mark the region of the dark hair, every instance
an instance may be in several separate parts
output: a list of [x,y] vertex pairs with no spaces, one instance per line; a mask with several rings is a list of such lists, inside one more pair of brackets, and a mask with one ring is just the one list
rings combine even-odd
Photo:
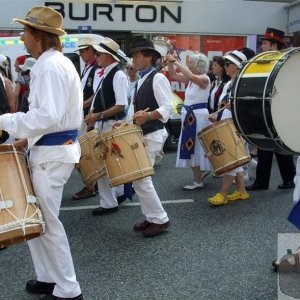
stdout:
[[27,25],[27,27],[32,35],[36,38],[41,40],[41,44],[43,52],[47,51],[48,49],[53,48],[58,51],[62,52],[62,46],[60,41],[59,36],[56,35],[48,32],[43,31]]
[[147,50],[141,50],[142,55],[146,57],[150,57],[150,56],[152,57],[151,64],[156,67],[158,58],[159,58],[159,55],[154,51],[150,49],[145,49]]
[[220,56],[214,56],[213,58],[213,62],[215,62],[222,67],[222,81],[225,82],[229,82],[227,81],[231,80],[230,76],[226,74],[225,67],[225,61],[224,57]]
[[250,59],[256,55],[254,51],[251,49],[247,47],[245,47],[238,50],[238,51],[242,52],[247,58],[248,61]]

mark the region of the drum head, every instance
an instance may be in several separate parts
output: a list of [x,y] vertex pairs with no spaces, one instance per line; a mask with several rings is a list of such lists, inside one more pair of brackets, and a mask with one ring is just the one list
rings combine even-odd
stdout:
[[287,60],[284,62],[279,71],[274,82],[271,110],[272,117],[274,125],[279,136],[285,145],[295,152],[300,153],[300,140],[297,133],[300,127],[300,120],[299,116],[300,106],[300,95],[299,91],[300,87],[300,49],[294,49]]

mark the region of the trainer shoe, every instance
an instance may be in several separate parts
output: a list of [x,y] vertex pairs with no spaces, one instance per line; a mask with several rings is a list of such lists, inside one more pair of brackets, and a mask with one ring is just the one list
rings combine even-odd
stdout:
[[189,190],[193,190],[201,188],[205,187],[204,186],[203,182],[200,183],[194,182],[190,185],[187,185],[183,187],[183,190],[187,191]]

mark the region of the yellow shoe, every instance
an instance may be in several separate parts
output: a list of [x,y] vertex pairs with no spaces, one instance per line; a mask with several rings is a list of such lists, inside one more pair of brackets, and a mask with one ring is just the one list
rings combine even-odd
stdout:
[[227,196],[227,199],[230,201],[242,200],[246,200],[250,198],[250,197],[249,193],[240,193],[239,191],[235,191],[235,192]]
[[228,203],[228,199],[223,196],[222,194],[218,193],[215,196],[208,198],[208,202],[213,205],[217,206],[222,205],[224,205]]

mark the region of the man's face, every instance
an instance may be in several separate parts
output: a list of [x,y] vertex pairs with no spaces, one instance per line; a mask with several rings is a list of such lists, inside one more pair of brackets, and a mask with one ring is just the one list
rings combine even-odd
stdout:
[[274,50],[278,50],[277,48],[277,44],[275,43],[271,43],[271,42],[267,40],[263,40],[260,49],[261,47],[261,51],[264,52]]
[[87,63],[93,59],[94,57],[94,52],[92,47],[86,47],[88,48],[81,49],[80,48],[79,53],[82,59],[85,63]]
[[147,57],[143,55],[141,51],[139,51],[134,53],[133,52],[132,57],[133,61],[132,61],[137,71],[138,70],[142,70],[151,66],[151,62],[152,58],[151,56]]
[[38,57],[41,52],[40,43],[32,34],[29,28],[25,25],[23,30],[23,34],[21,36],[21,40],[23,41],[27,51],[30,54],[35,58],[39,58]]

